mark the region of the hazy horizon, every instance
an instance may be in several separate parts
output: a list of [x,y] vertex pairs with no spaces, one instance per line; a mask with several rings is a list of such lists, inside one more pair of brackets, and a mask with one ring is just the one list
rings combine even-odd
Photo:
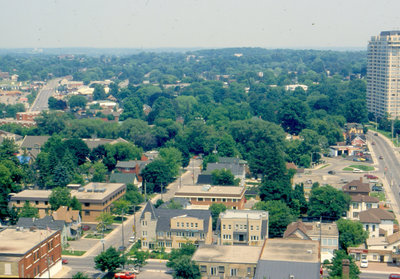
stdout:
[[0,0],[3,13],[0,22],[2,37],[0,49],[44,48],[46,49],[71,48],[122,49],[205,49],[243,47],[258,47],[270,49],[365,49],[369,39],[384,30],[400,29],[400,18],[397,12],[400,8],[400,1],[346,0],[331,1],[311,0],[298,1],[290,0],[275,1],[271,0],[221,0],[217,1],[207,0],[119,0],[115,1],[95,0],[78,1],[46,0],[37,1],[25,0],[16,1]]

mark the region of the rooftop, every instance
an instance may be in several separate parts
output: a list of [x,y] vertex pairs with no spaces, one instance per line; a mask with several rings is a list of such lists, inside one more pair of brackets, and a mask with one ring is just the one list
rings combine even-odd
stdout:
[[[109,196],[122,189],[126,189],[126,185],[122,183],[96,183],[92,182],[81,188],[81,190],[72,190],[71,192],[71,196],[74,196],[81,202],[97,200],[103,200],[107,198]],[[82,190],[83,187],[83,192]]]
[[178,196],[222,196],[231,197],[229,196],[241,197],[244,193],[245,189],[244,187],[236,186],[213,186],[209,185],[197,186],[193,186],[185,185],[177,191],[176,191],[175,195]]
[[321,234],[324,236],[332,236],[337,237],[339,234],[338,229],[336,223],[326,223],[312,222],[308,222],[296,221],[298,222],[293,222],[289,224],[284,234],[284,238],[292,238],[292,234],[297,230],[299,230],[310,238],[313,238],[310,236],[318,236]]
[[25,137],[20,147],[23,148],[39,148],[45,144],[50,137],[51,136],[25,136]]
[[257,219],[268,218],[268,213],[267,211],[257,210],[227,210],[224,212],[220,213],[220,218],[229,219],[234,219],[238,218],[243,219],[241,218],[248,219]]
[[277,261],[302,262],[308,262],[312,263],[320,261],[319,250],[319,242],[311,240],[285,239],[267,239],[264,249],[260,257],[260,260]]
[[52,191],[50,190],[24,190],[20,192],[13,195],[11,198],[12,202],[14,200],[26,199],[27,200],[38,199],[42,199],[47,200],[49,197]]
[[344,185],[342,189],[343,189],[343,192],[352,193],[356,193],[360,192],[365,193],[369,193],[370,191],[369,183],[364,183],[362,182],[362,178],[361,176],[359,180],[354,180]]
[[262,250],[263,246],[245,246],[211,245],[206,245],[197,249],[192,258],[193,261],[200,262],[225,263],[250,264],[257,264],[259,256]]
[[368,196],[366,195],[359,194],[351,196],[351,200],[354,202],[364,202],[379,203],[379,198],[375,197]]
[[365,223],[381,223],[381,220],[393,220],[395,219],[394,214],[386,210],[378,208],[372,208],[365,211],[360,212],[359,214],[359,218],[360,222]]
[[0,232],[0,255],[16,255],[23,255],[42,241],[56,233],[58,231],[38,230],[30,231],[29,229],[25,229],[21,231],[14,229],[8,228]]

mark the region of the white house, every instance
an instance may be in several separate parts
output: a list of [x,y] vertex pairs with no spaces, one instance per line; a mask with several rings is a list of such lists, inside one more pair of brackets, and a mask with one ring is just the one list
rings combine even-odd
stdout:
[[377,208],[372,208],[365,211],[359,212],[359,219],[362,224],[364,229],[369,232],[369,238],[376,238],[382,236],[393,235],[393,223],[395,219],[394,215],[389,211]]
[[378,208],[379,204],[379,198],[369,196],[360,194],[355,195],[351,196],[351,200],[349,210],[347,213],[347,218],[351,220],[359,220],[359,213],[363,211],[365,211],[372,208]]

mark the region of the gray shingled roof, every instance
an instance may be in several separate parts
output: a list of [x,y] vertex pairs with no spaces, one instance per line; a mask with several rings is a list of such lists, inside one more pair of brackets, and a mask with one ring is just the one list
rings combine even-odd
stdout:
[[208,163],[207,166],[207,171],[203,174],[208,174],[217,169],[219,170],[224,169],[230,170],[234,176],[241,175],[243,175],[244,171],[244,166],[239,164],[221,163]]
[[119,183],[130,184],[134,183],[134,182],[136,175],[135,173],[112,173],[110,177],[110,182],[115,183]]
[[204,232],[207,233],[208,231],[209,223],[211,215],[211,212],[208,210],[198,210],[190,209],[192,210],[178,209],[160,209],[158,207],[155,211],[158,220],[157,223],[156,231],[169,231],[171,230],[170,225],[170,219],[174,217],[181,216],[185,215],[189,217],[193,217],[204,220]]
[[155,209],[152,203],[150,202],[152,201],[148,201],[146,204],[146,205],[141,214],[140,219],[144,219],[144,215],[146,212],[150,212],[151,214],[151,219],[156,219]]
[[45,229],[49,228],[52,230],[63,230],[65,223],[65,221],[61,220],[54,220],[52,216],[45,216],[45,217],[41,219],[32,218],[20,217],[18,221],[16,225],[16,226],[20,227],[29,228],[34,226],[35,227],[39,229]]
[[43,146],[47,141],[50,137],[51,136],[25,136],[25,137],[20,147],[23,148],[39,148]]
[[197,184],[212,184],[212,175],[210,174],[199,174],[198,177]]
[[149,161],[131,160],[127,161],[118,161],[116,167],[117,168],[135,168],[137,164],[138,166],[139,164],[139,169],[140,169],[145,166],[149,163]]

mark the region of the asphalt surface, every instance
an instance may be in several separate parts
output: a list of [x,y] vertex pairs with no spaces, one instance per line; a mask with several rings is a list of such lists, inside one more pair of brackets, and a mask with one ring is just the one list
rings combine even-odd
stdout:
[[361,273],[359,276],[360,279],[386,279],[390,276],[387,274],[371,273]]
[[60,80],[61,79],[53,79],[48,82],[38,93],[34,102],[30,109],[30,111],[40,111],[47,110],[48,108],[48,101],[49,97],[51,97],[55,91],[56,87],[57,87]]

